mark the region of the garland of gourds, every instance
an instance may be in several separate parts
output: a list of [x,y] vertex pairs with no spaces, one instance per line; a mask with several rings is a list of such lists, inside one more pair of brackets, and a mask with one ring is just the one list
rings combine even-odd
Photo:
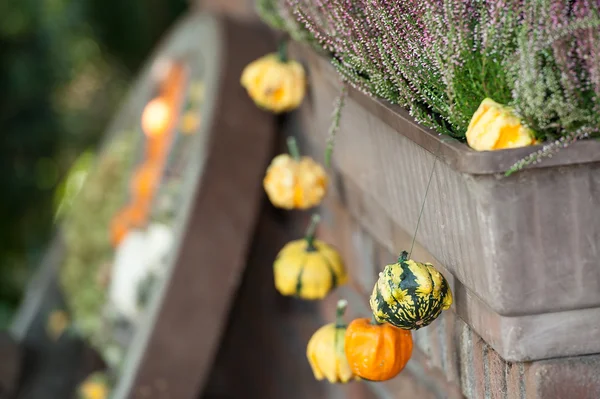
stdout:
[[[326,324],[314,333],[307,345],[307,358],[317,380],[327,379],[330,383],[346,383],[354,380],[385,381],[395,377],[404,369],[412,354],[413,343],[411,331],[427,326],[452,305],[453,298],[447,280],[432,264],[413,261],[407,252],[402,252],[396,263],[385,266],[374,287],[369,301],[372,314],[370,318],[359,318],[346,325],[343,318],[348,302],[342,299],[338,303],[335,323]],[[348,278],[341,255],[330,245],[314,237],[320,218],[318,214],[314,214],[304,238],[289,242],[279,252],[274,262],[274,280],[277,291],[283,295],[308,300],[321,300],[337,287],[346,283]],[[306,210],[320,205],[327,191],[328,177],[324,168],[312,158],[300,155],[295,139],[291,136],[287,141],[289,153],[276,156],[268,167],[262,184],[273,206],[289,210]],[[277,53],[269,54],[250,63],[242,72],[241,84],[258,107],[276,113],[288,112],[299,107],[306,93],[306,74],[301,64],[289,58],[284,43]],[[346,90],[345,84],[336,103],[325,155],[325,165],[329,167],[333,146],[333,138],[339,127],[340,113],[345,100]],[[495,107],[488,101],[479,112],[478,120],[487,120],[486,113]]]

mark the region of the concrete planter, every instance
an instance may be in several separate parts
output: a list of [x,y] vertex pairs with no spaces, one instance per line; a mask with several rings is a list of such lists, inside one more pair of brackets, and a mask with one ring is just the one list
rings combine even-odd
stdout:
[[[600,343],[569,343],[574,338],[589,340],[600,318],[600,272],[598,256],[600,237],[600,143],[596,141],[578,142],[553,157],[509,177],[503,174],[512,164],[531,152],[532,148],[477,153],[464,144],[433,132],[417,124],[404,110],[350,89],[336,141],[333,163],[340,175],[351,211],[380,243],[393,252],[401,252],[400,242],[411,245],[398,235],[412,236],[435,158],[439,155],[416,241],[465,288],[465,297],[457,300],[461,307],[456,310],[485,339],[507,359],[522,360],[600,352]],[[323,149],[331,118],[332,106],[341,84],[336,72],[326,59],[304,46],[294,45],[294,55],[307,65],[310,78],[310,97],[299,114],[310,142],[319,150]],[[349,189],[363,199],[353,205]],[[531,325],[538,318],[543,325]],[[588,331],[571,331],[574,324],[577,328]]]

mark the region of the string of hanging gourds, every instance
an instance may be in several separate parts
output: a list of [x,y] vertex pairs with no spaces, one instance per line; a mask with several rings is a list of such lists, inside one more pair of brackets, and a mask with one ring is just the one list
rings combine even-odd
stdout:
[[[323,326],[314,333],[307,345],[307,358],[317,380],[327,379],[331,383],[344,383],[354,380],[384,381],[393,378],[403,370],[412,355],[413,342],[411,331],[427,326],[452,305],[452,294],[446,279],[432,264],[413,261],[407,252],[403,250],[396,263],[385,266],[374,286],[369,302],[372,313],[370,317],[356,319],[346,325],[343,317],[348,304],[344,299],[338,301],[335,322]],[[316,237],[316,229],[321,217],[315,212],[303,238],[289,242],[279,252],[274,262],[274,282],[279,294],[307,300],[320,300],[349,280],[342,257],[334,247]],[[274,206],[288,210],[307,210],[320,205],[327,192],[328,176],[325,168],[312,158],[300,154],[295,138],[289,137],[287,141],[289,153],[277,155],[267,168],[263,185],[269,199]],[[300,106],[306,93],[306,74],[302,65],[288,56],[286,41],[283,39],[278,51],[264,56],[250,63],[242,72],[241,84],[258,107],[277,114],[294,110]],[[335,104],[325,152],[325,166],[329,169],[334,146],[335,135],[339,129],[342,111],[347,95],[347,88],[344,83]]]

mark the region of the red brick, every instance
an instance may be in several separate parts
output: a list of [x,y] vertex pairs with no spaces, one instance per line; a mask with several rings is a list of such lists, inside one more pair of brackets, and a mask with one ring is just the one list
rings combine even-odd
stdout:
[[507,392],[506,399],[516,399],[524,397],[525,388],[524,373],[523,374],[524,365],[521,363],[515,363],[505,362],[505,368],[506,382]]
[[421,330],[425,333],[429,344],[429,351],[428,355],[432,366],[443,370],[442,359],[442,350],[444,349],[440,344],[439,335],[437,331],[444,327],[440,325],[442,316],[441,315],[438,319],[433,322],[428,326]]
[[589,399],[596,399],[600,398],[600,355],[595,355],[591,356],[586,356],[549,360],[532,363],[526,374],[534,380],[533,387],[536,391],[531,393],[532,395],[527,397],[543,399],[559,399],[566,398]]
[[446,312],[443,312],[442,317],[444,321],[444,327],[441,331],[443,335],[442,345],[444,349],[444,369],[446,377],[449,381],[460,385],[459,354],[459,338],[457,317],[455,313],[451,311]]
[[504,399],[507,391],[506,366],[506,362],[492,349],[488,347],[487,354],[487,375],[489,382],[489,391],[491,399]]
[[475,389],[473,398],[485,398],[485,388],[486,372],[484,364],[484,349],[486,345],[482,339],[478,336],[472,332],[472,346],[473,366],[474,380],[475,384],[474,387]]

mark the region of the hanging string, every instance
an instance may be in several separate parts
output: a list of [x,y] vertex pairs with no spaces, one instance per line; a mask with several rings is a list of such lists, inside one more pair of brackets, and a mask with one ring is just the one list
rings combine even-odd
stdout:
[[417,234],[421,219],[423,214],[427,196],[430,188],[434,173],[436,164],[439,157],[438,158],[439,151],[441,147],[442,142],[441,140],[436,151],[434,160],[427,185],[423,200],[421,206],[416,225],[414,234],[412,240],[411,246],[409,252],[408,258],[410,259],[415,243]]

